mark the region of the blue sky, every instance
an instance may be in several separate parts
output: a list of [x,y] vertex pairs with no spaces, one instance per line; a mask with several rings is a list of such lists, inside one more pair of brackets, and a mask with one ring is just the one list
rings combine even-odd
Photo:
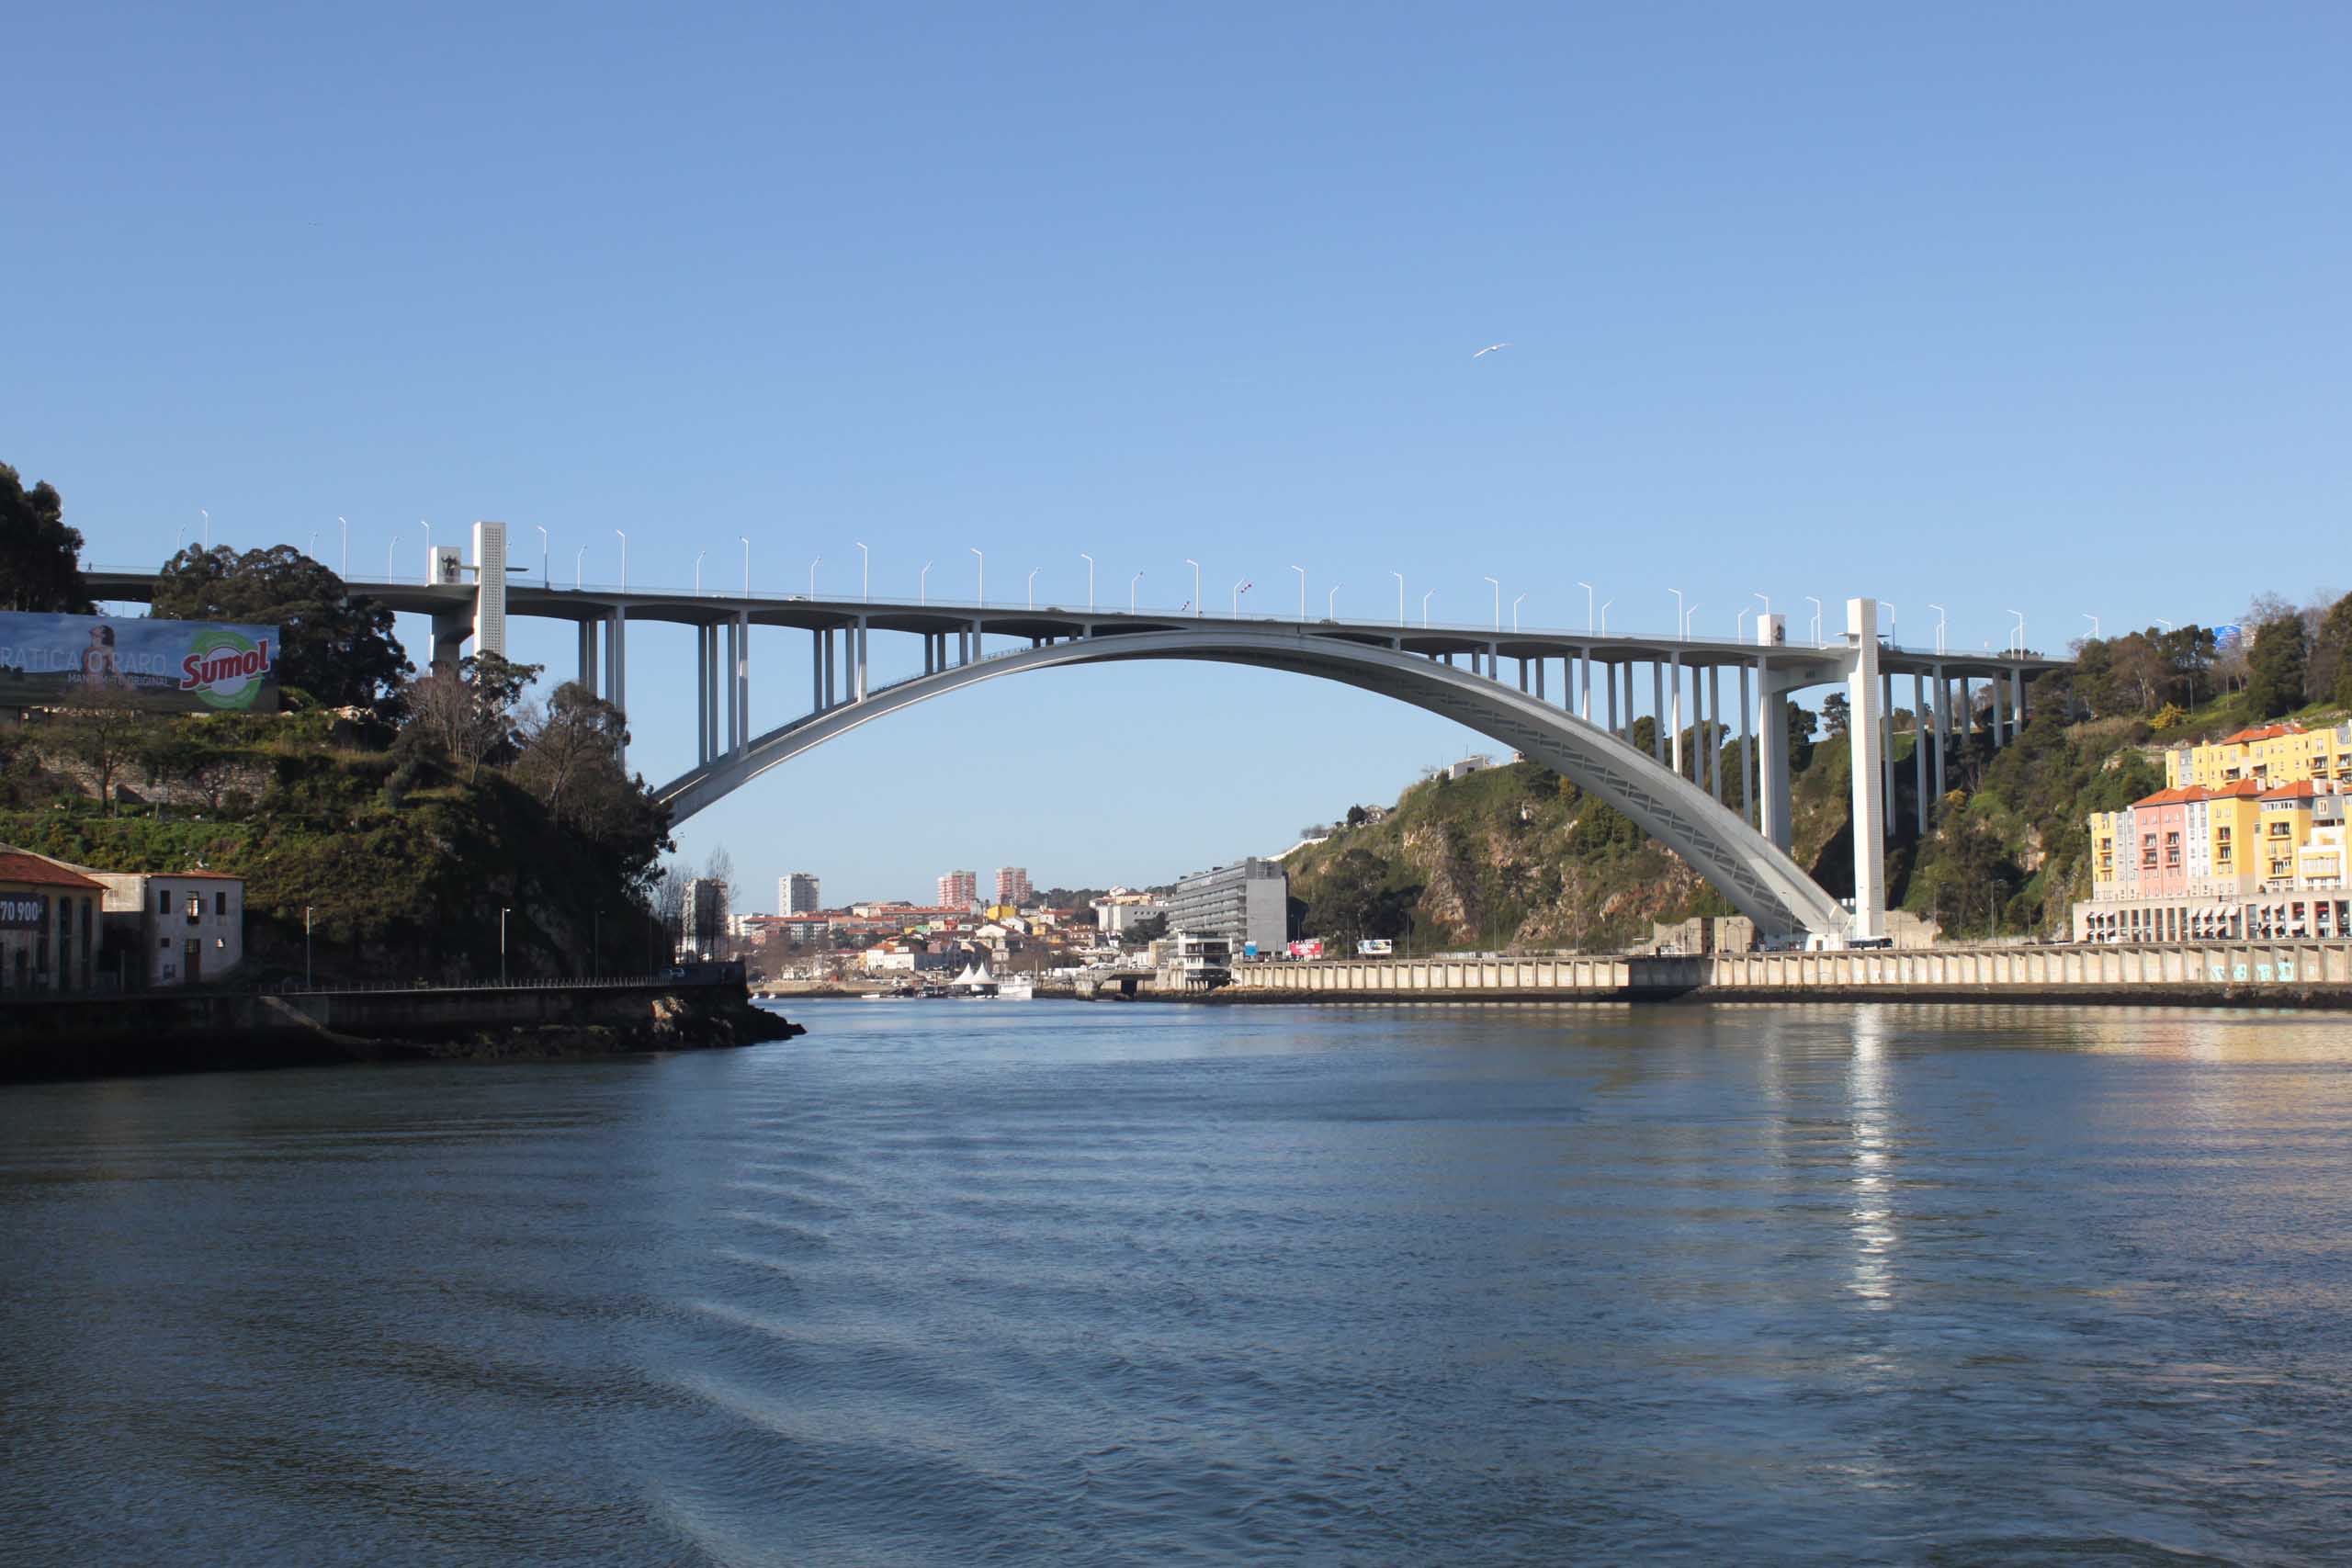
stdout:
[[[355,572],[421,571],[424,517],[445,543],[487,515],[610,581],[627,528],[633,583],[734,582],[748,533],[757,587],[851,589],[865,540],[877,593],[970,592],[973,544],[1000,598],[1038,566],[1040,598],[1081,598],[1088,549],[1109,601],[1141,570],[1148,604],[1190,596],[1189,555],[1265,608],[1341,581],[1340,610],[1394,612],[1396,570],[1441,618],[1476,619],[1497,575],[1531,624],[1581,625],[1580,578],[1600,583],[1616,628],[1669,626],[1676,587],[1721,631],[1758,589],[1783,606],[1870,592],[1903,606],[1906,642],[1940,601],[1960,645],[2001,640],[2013,605],[2049,648],[2086,626],[2228,617],[2256,591],[2338,587],[2347,448],[2347,13],[2340,7],[1166,7],[494,8],[127,7],[96,5],[17,17],[0,189],[15,231],[0,255],[11,374],[0,378],[0,459],[58,485],[99,563],[153,564],[209,508],[217,542],[320,541],[331,564],[347,515]],[[1040,675],[927,706],[810,754],[687,826],[690,856],[725,841],[759,908],[786,867],[819,872],[830,897],[920,895],[941,869],[1026,863],[1040,885],[1146,881],[1257,851],[1483,741],[1379,698],[1255,671],[1148,666]],[[691,758],[690,679],[686,634],[643,627],[632,639],[637,763],[663,777]],[[805,687],[805,640],[779,633],[754,648],[755,720],[782,722]],[[564,661],[564,628],[524,629],[519,654]]]

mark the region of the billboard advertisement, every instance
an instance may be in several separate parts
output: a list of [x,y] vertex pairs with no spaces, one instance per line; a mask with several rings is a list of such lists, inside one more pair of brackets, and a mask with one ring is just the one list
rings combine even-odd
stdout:
[[0,706],[67,708],[125,699],[141,707],[165,712],[274,711],[277,705],[277,628],[171,619],[0,613]]
[[1307,939],[1299,941],[1293,941],[1288,943],[1288,954],[1295,959],[1318,959],[1324,956],[1325,945],[1321,939]]

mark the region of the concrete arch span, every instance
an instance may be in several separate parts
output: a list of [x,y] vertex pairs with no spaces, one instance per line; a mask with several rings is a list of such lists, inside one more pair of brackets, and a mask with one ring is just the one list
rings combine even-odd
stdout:
[[1225,627],[1097,636],[1001,653],[871,691],[865,698],[802,717],[753,739],[741,750],[682,775],[656,792],[681,822],[794,756],[899,710],[982,682],[1045,669],[1135,660],[1184,660],[1247,665],[1335,681],[1446,716],[1545,764],[1622,812],[1678,854],[1766,934],[1846,931],[1845,910],[1777,847],[1705,792],[1614,736],[1558,708],[1464,670],[1377,645],[1264,628]]

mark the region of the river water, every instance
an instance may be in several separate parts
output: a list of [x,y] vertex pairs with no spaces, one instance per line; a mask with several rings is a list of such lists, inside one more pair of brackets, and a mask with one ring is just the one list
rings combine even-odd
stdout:
[[1927,1007],[1250,1008],[812,1003],[809,1037],[781,1046],[596,1064],[321,1069],[0,1090],[0,1562],[910,1563],[1306,1560],[1456,1563],[1504,1561],[2308,1562],[2352,1554],[2352,1026],[2323,1016]]

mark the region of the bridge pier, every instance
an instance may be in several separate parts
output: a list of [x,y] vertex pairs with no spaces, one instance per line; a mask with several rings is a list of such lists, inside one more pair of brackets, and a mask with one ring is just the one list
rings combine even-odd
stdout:
[[1913,721],[1917,832],[1923,839],[1928,830],[1930,797],[1928,774],[1928,722],[1925,676],[1914,673],[1914,717]]
[[1891,835],[1898,827],[1892,713],[1894,706],[1894,677],[1890,671],[1881,676],[1880,747],[1883,761],[1883,831]]
[[1758,831],[1771,843],[1785,852],[1792,846],[1792,790],[1791,786],[1787,696],[1774,686],[1759,660],[1758,671],[1759,795]]
[[1739,694],[1741,730],[1740,750],[1740,808],[1743,821],[1752,823],[1754,819],[1755,767],[1754,711],[1751,696],[1751,673],[1749,666],[1744,660],[1739,666]]
[[578,684],[592,694],[598,691],[596,668],[597,651],[595,621],[582,617],[577,624]]
[[1654,722],[1653,743],[1654,760],[1663,765],[1666,761],[1665,737],[1666,715],[1664,697],[1664,663],[1654,658],[1651,662],[1653,680],[1653,696],[1652,712]]
[[1885,915],[1884,863],[1885,815],[1883,784],[1885,774],[1876,600],[1858,597],[1848,600],[1848,641],[1855,655],[1848,678],[1851,797],[1850,819],[1853,852],[1854,914],[1851,936],[1874,939],[1884,935]]

